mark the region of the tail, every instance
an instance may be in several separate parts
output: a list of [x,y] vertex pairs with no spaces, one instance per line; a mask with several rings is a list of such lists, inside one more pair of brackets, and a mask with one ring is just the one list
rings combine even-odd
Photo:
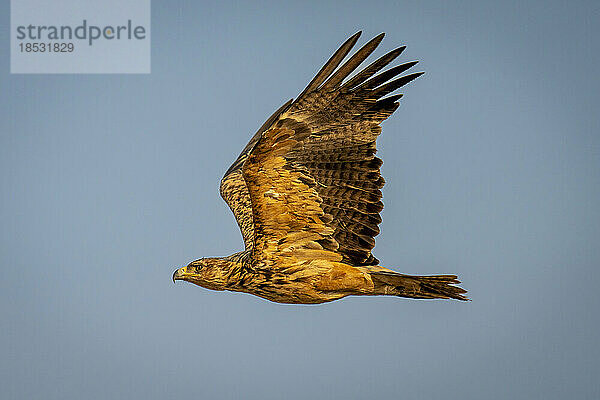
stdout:
[[455,275],[414,276],[401,274],[391,271],[377,271],[369,273],[375,286],[375,295],[393,295],[403,297],[425,299],[434,299],[436,298],[447,299],[451,298],[465,301],[470,300],[465,296],[466,290],[453,285],[461,283]]

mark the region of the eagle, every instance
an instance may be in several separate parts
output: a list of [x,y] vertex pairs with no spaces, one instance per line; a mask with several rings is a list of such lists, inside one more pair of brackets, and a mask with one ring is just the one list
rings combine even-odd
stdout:
[[381,132],[380,124],[396,111],[402,94],[391,94],[424,73],[422,71],[399,76],[418,63],[409,62],[381,71],[404,51],[404,45],[382,56],[350,78],[354,71],[377,48],[384,36],[384,32],[372,39],[341,64],[362,34],[358,31],[340,46],[296,99],[286,102],[261,126],[226,172],[220,183],[220,194],[232,211],[242,233],[245,250],[226,257],[198,259],[174,271],[173,281],[183,280],[208,289],[249,293],[277,303],[315,304],[333,301],[351,295],[367,296],[382,295],[421,299],[449,299],[468,300],[455,275],[414,276],[400,273],[384,267],[372,253],[381,222],[383,178],[379,172],[383,161],[376,156],[376,140]]

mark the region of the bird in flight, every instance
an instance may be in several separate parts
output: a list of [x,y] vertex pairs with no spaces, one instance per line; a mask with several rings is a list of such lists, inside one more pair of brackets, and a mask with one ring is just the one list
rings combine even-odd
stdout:
[[383,33],[369,41],[340,66],[360,37],[359,31],[340,46],[297,98],[284,104],[269,118],[250,140],[221,180],[220,193],[235,216],[243,237],[245,250],[226,257],[198,259],[175,271],[172,280],[183,280],[208,289],[249,293],[278,303],[314,304],[332,301],[351,295],[383,295],[423,299],[452,299],[468,300],[455,275],[414,276],[399,273],[382,266],[372,253],[381,222],[383,178],[380,173],[381,159],[376,157],[376,140],[381,131],[380,124],[398,108],[401,94],[388,95],[418,77],[422,72],[400,75],[415,65],[416,61],[405,63],[379,72],[403,52],[405,45],[384,55],[350,78],[355,69],[374,51],[384,37]]

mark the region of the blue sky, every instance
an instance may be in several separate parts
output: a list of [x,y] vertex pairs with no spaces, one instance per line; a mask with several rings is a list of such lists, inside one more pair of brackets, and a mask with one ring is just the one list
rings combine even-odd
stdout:
[[[0,82],[0,260],[4,277],[0,282],[0,394],[6,399],[207,398],[216,399],[385,398],[596,398],[600,396],[598,334],[600,234],[599,35],[597,2],[372,2],[222,3],[209,5],[191,1],[152,2],[152,73],[148,75],[9,75],[8,1],[2,3]],[[404,89],[401,107],[384,125],[378,146],[385,178],[383,222],[374,253],[387,267],[414,274],[458,273],[473,302],[421,301],[392,298],[350,298],[319,306],[280,305],[247,295],[210,291],[170,280],[173,269],[199,257],[227,255],[242,248],[241,236],[227,206],[218,195],[219,179],[255,131],[279,105],[298,94],[339,44],[359,29],[364,31],[359,45],[382,31],[388,34],[374,56],[407,44],[400,61],[421,60],[416,68],[427,73]]]

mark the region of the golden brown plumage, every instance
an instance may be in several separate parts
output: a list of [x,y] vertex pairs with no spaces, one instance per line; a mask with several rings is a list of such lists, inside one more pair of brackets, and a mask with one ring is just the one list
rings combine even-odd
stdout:
[[381,160],[375,156],[377,136],[381,133],[380,123],[397,109],[401,95],[384,97],[422,74],[416,73],[396,77],[417,63],[409,62],[378,73],[405,49],[401,47],[381,57],[352,78],[346,79],[377,47],[384,35],[379,35],[366,44],[338,68],[360,36],[360,32],[351,37],[338,49],[295,101],[290,100],[272,115],[252,138],[222,179],[219,193],[231,208],[244,238],[245,250],[228,257],[199,259],[174,272],[173,280],[185,280],[209,289],[246,292],[281,303],[320,303],[335,300],[350,295],[391,295],[416,298],[451,298],[466,300],[463,289],[452,285],[459,282],[454,275],[428,276],[408,276],[382,267],[372,253],[379,230],[383,179],[380,174]]

